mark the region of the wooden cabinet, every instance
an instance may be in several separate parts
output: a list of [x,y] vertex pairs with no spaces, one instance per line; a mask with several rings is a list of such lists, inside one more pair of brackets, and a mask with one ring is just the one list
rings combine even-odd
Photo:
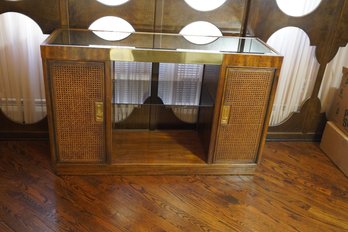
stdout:
[[64,163],[98,163],[105,162],[106,158],[105,129],[105,123],[103,117],[98,115],[98,111],[103,111],[103,105],[105,104],[104,63],[98,62],[51,61],[47,63],[50,90],[52,105],[52,113],[53,119],[49,123],[53,123],[54,133],[50,135],[54,137],[56,152],[56,161]]
[[228,67],[226,70],[224,85],[222,93],[222,102],[220,110],[220,116],[215,149],[214,162],[236,162],[253,163],[257,162],[261,140],[264,131],[266,115],[269,105],[271,92],[275,74],[275,68],[232,68]]
[[93,32],[85,30],[57,30],[41,47],[44,67],[52,159],[53,164],[58,174],[117,174],[124,175],[191,174],[252,174],[261,157],[276,85],[282,61],[282,57],[255,38],[220,37],[208,45],[194,45],[178,35],[142,33],[134,33],[122,41],[105,41],[97,37]]

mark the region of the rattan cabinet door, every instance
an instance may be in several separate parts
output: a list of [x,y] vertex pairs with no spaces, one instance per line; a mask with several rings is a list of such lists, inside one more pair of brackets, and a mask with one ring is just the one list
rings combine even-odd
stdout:
[[272,87],[275,71],[274,69],[254,68],[227,68],[226,73],[223,94],[222,103],[220,111],[219,123],[215,151],[214,162],[255,163],[257,158],[262,135],[264,128],[266,115],[270,99],[270,95]]
[[51,61],[48,65],[49,80],[51,91],[52,106],[53,134],[55,142],[55,150],[57,162],[75,162],[79,163],[84,162],[103,162],[105,159],[105,126],[103,118],[104,88],[104,63],[94,62],[79,62],[61,61],[57,62]]

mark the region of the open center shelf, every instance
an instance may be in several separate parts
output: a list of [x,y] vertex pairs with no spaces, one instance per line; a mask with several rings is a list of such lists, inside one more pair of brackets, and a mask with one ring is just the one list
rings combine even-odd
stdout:
[[117,130],[113,132],[113,150],[112,163],[115,164],[181,164],[204,164],[206,159],[204,150],[197,132],[192,130],[163,130],[159,131],[157,130],[153,131],[145,130]]

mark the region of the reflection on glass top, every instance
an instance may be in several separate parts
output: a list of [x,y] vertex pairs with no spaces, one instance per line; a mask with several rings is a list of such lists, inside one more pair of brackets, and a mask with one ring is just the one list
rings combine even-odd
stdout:
[[[210,43],[206,44],[195,44],[185,39],[184,35],[176,34],[149,33],[135,32],[130,34],[127,38],[117,41],[108,41],[102,39],[96,35],[96,31],[86,30],[74,30],[65,29],[57,31],[57,34],[53,35],[47,40],[45,45],[57,45],[68,46],[113,48],[142,49],[148,49],[172,51],[208,52],[209,53],[237,53],[260,54],[270,54],[277,55],[277,53],[260,40],[253,37],[241,37],[223,36],[219,37],[213,36],[214,40]],[[114,33],[118,34],[123,32],[107,32],[110,33]],[[197,36],[198,39],[203,36]],[[190,35],[190,37],[196,37],[191,35]]]
[[220,29],[213,24],[209,22],[203,21],[197,21],[189,24],[184,27],[179,33],[179,34],[183,35],[185,39],[195,44],[207,44],[212,42],[217,39],[217,38],[222,36]]

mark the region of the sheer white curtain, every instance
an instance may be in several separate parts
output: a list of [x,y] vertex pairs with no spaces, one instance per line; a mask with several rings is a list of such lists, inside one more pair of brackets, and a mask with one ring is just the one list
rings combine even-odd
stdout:
[[[293,27],[287,27],[279,30],[272,35],[267,42],[271,46],[280,52],[284,57],[284,59],[277,91],[271,117],[270,125],[273,126],[280,124],[288,118],[294,112],[298,111],[306,99],[310,97],[314,86],[319,67],[319,64],[316,59],[315,54],[315,47],[310,46],[310,41],[306,33],[299,28]],[[287,0],[277,0],[277,3],[280,9],[286,14],[296,17],[300,17],[309,13],[316,9],[322,0],[295,0],[291,1]]]
[[[200,95],[203,71],[203,65],[185,64],[160,64],[159,71],[158,95],[162,100],[164,104],[171,108],[176,116],[182,121],[194,124],[197,120]],[[114,89],[113,87],[114,119],[115,124],[127,118],[133,111],[137,107],[143,104],[146,99],[151,95],[151,83],[152,67],[151,63],[133,62],[114,62]]]
[[[203,69],[203,65],[177,64],[160,64],[159,71],[158,95],[162,100],[164,104],[172,108],[175,115],[184,122],[193,123],[197,121],[198,109],[201,88]],[[114,62],[114,86],[113,90],[114,116],[114,122],[119,122],[127,118],[133,111],[137,107],[143,104],[146,99],[151,95],[151,83],[152,67],[151,63],[133,62]]]
[[311,46],[308,36],[302,29],[294,27],[287,27],[279,30],[272,35],[267,42],[271,46],[283,55],[284,59],[274,104],[270,124],[273,126],[279,124],[288,118],[292,112],[298,111],[304,101],[310,97],[314,86],[319,67],[319,64],[315,56],[315,47]]
[[114,62],[114,71],[113,82],[114,86],[113,91],[113,106],[114,122],[119,122],[125,119],[132,113],[135,108],[144,103],[144,102],[150,95],[151,90],[151,86],[152,64],[143,62]]
[[320,91],[318,96],[321,100],[322,104],[322,112],[328,112],[329,110],[336,91],[339,87],[341,81],[342,75],[342,68],[343,66],[348,67],[348,44],[344,47],[340,47],[336,55],[328,64],[325,70],[325,71]]
[[198,107],[200,99],[201,88],[203,72],[203,65],[191,64],[160,64],[159,71],[159,82],[158,95],[162,100],[165,105],[170,105],[175,115],[181,120],[188,123],[193,123],[197,122],[198,112]]
[[21,123],[33,123],[42,119],[46,116],[46,112],[42,66],[40,52],[40,45],[47,36],[43,34],[39,26],[33,20],[26,16],[18,13],[5,13],[0,15],[0,109],[12,120]]

